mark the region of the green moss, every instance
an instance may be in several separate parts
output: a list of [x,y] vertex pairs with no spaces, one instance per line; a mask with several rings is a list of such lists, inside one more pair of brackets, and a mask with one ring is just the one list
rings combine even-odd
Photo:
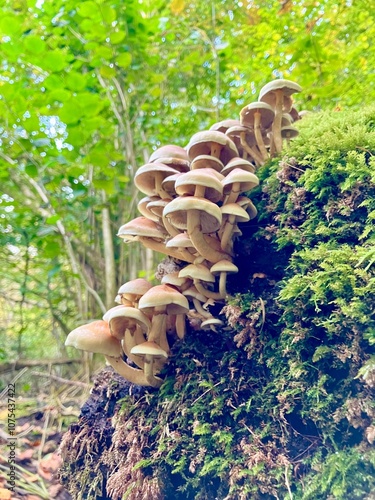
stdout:
[[280,161],[269,162],[260,172],[262,187],[252,194],[260,214],[257,220],[244,227],[244,236],[237,248],[240,273],[231,283],[235,298],[223,309],[228,326],[217,333],[189,330],[185,341],[174,345],[172,360],[165,369],[165,382],[159,391],[146,391],[117,400],[117,418],[113,421],[112,436],[101,442],[101,450],[96,456],[111,498],[129,498],[204,499],[254,499],[291,498],[295,500],[326,499],[370,499],[375,487],[375,458],[371,445],[375,439],[375,406],[371,391],[375,385],[375,320],[374,309],[375,271],[375,107],[361,112],[323,113],[303,120],[300,125],[301,134]]

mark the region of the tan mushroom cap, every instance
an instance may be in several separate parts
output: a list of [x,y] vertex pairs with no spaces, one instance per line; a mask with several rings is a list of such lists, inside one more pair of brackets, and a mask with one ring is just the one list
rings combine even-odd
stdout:
[[231,262],[226,260],[223,260],[216,263],[210,268],[210,272],[214,275],[224,272],[228,274],[233,274],[238,273],[239,270],[237,266]]
[[[225,215],[234,216],[235,222],[237,223],[246,222],[250,220],[250,217],[247,211],[243,208],[237,203],[229,203],[220,207],[222,214]],[[223,261],[218,261],[221,262]]]
[[216,331],[215,328],[216,326],[219,327],[224,325],[224,322],[219,319],[213,317],[206,320],[201,323],[201,328],[203,329],[207,329],[209,328],[215,331]]
[[145,217],[137,217],[120,227],[118,232],[118,236],[125,240],[129,242],[133,241],[137,241],[138,237],[143,236],[163,241],[168,235],[165,229],[161,226],[150,220]]
[[137,207],[139,212],[145,217],[155,222],[158,222],[159,218],[148,209],[148,204],[151,202],[156,201],[160,199],[161,198],[157,196],[153,196],[151,197],[147,196],[147,197],[142,198],[138,203]]
[[124,338],[126,329],[133,330],[138,324],[144,332],[148,331],[151,327],[150,321],[145,314],[144,314],[138,309],[131,307],[124,306],[121,308],[112,308],[112,310],[108,311],[108,321],[111,333],[115,337],[120,340]]
[[198,291],[195,286],[192,286],[182,292],[186,297],[194,299],[197,299],[199,302],[204,303],[207,301],[207,298],[199,292]]
[[222,181],[224,194],[227,195],[232,191],[234,184],[240,184],[235,192],[241,192],[248,191],[259,185],[259,180],[257,176],[251,172],[247,172],[241,169],[236,168],[229,173]]
[[169,198],[175,198],[173,197],[177,196],[175,189],[175,184],[176,180],[183,174],[180,171],[179,173],[171,175],[165,178],[162,182],[162,187],[165,192],[171,197]]
[[226,135],[221,132],[213,131],[202,131],[193,135],[187,147],[187,151],[190,159],[191,160],[200,155],[212,155],[212,149],[217,145],[219,150],[220,148],[219,159],[225,164],[232,158],[239,155],[237,149],[234,143]]
[[296,121],[300,120],[299,111],[298,113],[297,109],[293,106],[289,112],[289,113],[292,118],[293,122]]
[[132,301],[137,300],[152,287],[152,284],[143,278],[138,278],[125,283],[118,289],[118,294],[124,295],[125,299]]
[[191,282],[188,278],[178,277],[179,272],[177,271],[175,272],[164,275],[161,281],[162,284],[165,284],[179,288]]
[[151,356],[155,358],[168,358],[167,352],[162,349],[156,342],[151,341],[147,341],[133,347],[131,350],[131,354],[140,356],[144,357],[147,356]]
[[220,159],[214,157],[210,155],[200,155],[196,157],[195,157],[190,166],[191,170],[206,168],[209,168],[214,170],[220,173],[224,166]]
[[160,196],[160,188],[162,180],[167,177],[174,174],[179,173],[174,169],[161,163],[148,163],[139,168],[135,174],[134,178],[134,182],[136,186],[140,191],[148,196]]
[[157,162],[168,166],[180,172],[187,172],[189,169],[189,159],[187,153],[185,149],[179,146],[175,145],[167,145],[159,148],[151,154],[149,161],[151,163]]
[[191,264],[181,269],[179,273],[179,277],[186,277],[212,283],[215,283],[215,278],[208,268],[202,264]]
[[254,164],[250,162],[247,160],[240,158],[233,158],[233,159],[228,162],[228,163],[223,169],[221,173],[225,176],[227,176],[230,172],[236,168],[239,168],[246,171],[254,173],[256,169],[255,168]]
[[276,100],[276,93],[281,90],[283,94],[283,110],[287,112],[291,111],[292,105],[292,100],[290,96],[294,93],[301,92],[302,88],[297,84],[289,80],[282,79],[278,79],[270,82],[265,85],[261,90],[259,96],[259,101],[265,102],[275,108]]
[[177,235],[170,239],[166,242],[166,247],[169,248],[194,248],[194,246],[190,238],[186,232],[184,232]]
[[191,210],[196,210],[200,212],[200,219],[201,231],[204,233],[213,233],[217,231],[221,225],[222,219],[220,208],[212,202],[203,198],[188,196],[174,198],[165,208],[163,214],[170,222],[175,227],[182,230],[186,230],[188,213]]
[[260,121],[260,127],[266,129],[270,127],[274,118],[275,114],[273,108],[268,104],[264,102],[254,102],[244,107],[240,112],[240,121],[243,126],[250,127],[254,127],[255,116],[256,112],[261,114]]
[[256,217],[258,212],[257,209],[253,203],[248,197],[244,196],[239,196],[236,202],[236,203],[246,210],[251,220],[252,219]]
[[179,292],[175,288],[165,284],[153,286],[140,300],[139,303],[139,309],[148,314],[153,314],[154,308],[165,308],[166,314],[184,314],[188,312],[189,308],[187,299]]
[[281,135],[283,139],[290,139],[298,136],[299,135],[299,131],[295,128],[291,126],[286,126],[281,128]]
[[202,168],[200,169],[192,170],[178,177],[175,184],[176,193],[181,196],[186,195],[194,195],[197,189],[197,186],[201,186],[204,198],[216,203],[222,199],[223,188],[220,181],[223,179],[223,176],[211,168]]
[[218,131],[224,133],[228,130],[228,128],[235,126],[240,125],[240,124],[239,120],[233,119],[225,119],[212,125],[209,130]]
[[88,324],[82,325],[71,331],[65,341],[65,345],[74,347],[77,349],[94,353],[99,353],[108,356],[121,358],[122,354],[122,350],[120,341],[111,335],[109,326],[107,322],[102,320],[98,320]]
[[292,117],[289,113],[283,113],[282,115],[281,126],[283,127],[290,126],[293,122],[294,121]]
[[148,204],[148,208],[152,214],[160,220],[162,218],[164,207],[168,204],[170,200],[162,199],[157,199],[159,200],[152,201]]

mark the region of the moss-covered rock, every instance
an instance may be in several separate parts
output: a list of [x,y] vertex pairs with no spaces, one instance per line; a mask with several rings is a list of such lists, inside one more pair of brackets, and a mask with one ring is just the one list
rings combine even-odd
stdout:
[[372,392],[375,385],[375,313],[375,112],[375,108],[360,112],[323,113],[305,119],[300,125],[300,135],[281,160],[268,163],[259,173],[262,180],[261,188],[252,196],[261,215],[244,228],[244,235],[237,247],[237,263],[241,272],[231,280],[233,299],[220,311],[228,326],[215,333],[190,330],[185,340],[174,345],[172,360],[165,369],[165,382],[159,391],[133,388],[108,369],[100,377],[78,423],[72,426],[62,445],[64,464],[59,476],[75,498],[148,499],[217,499],[221,500],[289,498],[298,499],[372,499],[375,488],[375,405]]

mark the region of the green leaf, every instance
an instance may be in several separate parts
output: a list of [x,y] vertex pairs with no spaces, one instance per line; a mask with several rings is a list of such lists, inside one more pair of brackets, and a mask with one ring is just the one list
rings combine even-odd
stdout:
[[43,67],[48,70],[52,72],[58,72],[62,70],[66,67],[66,61],[65,54],[61,51],[56,51],[55,49],[55,51],[47,53],[43,59]]
[[43,53],[46,49],[46,44],[40,37],[32,35],[30,35],[25,38],[24,43],[25,48],[30,52],[34,54],[39,54]]
[[94,179],[93,184],[96,189],[100,189],[104,190],[107,194],[114,194],[115,190],[114,180],[95,180]]
[[74,71],[70,71],[65,77],[65,81],[67,86],[70,90],[77,91],[83,90],[86,86],[87,82],[87,78],[86,76]]
[[109,24],[116,20],[116,10],[112,7],[106,5],[102,5],[100,8],[104,21]]
[[26,174],[33,178],[39,177],[38,176],[38,171],[37,167],[33,164],[30,164],[26,166],[25,169]]
[[108,66],[102,66],[99,71],[102,76],[106,78],[112,78],[116,76],[116,72],[115,69]]
[[123,31],[119,31],[112,33],[110,36],[110,40],[112,44],[118,44],[124,40],[126,36],[126,33]]
[[97,6],[95,2],[90,0],[88,1],[82,2],[77,5],[77,10],[80,16],[85,17],[92,18],[98,15],[98,10]]
[[116,64],[120,67],[122,68],[126,68],[129,67],[132,61],[132,56],[130,53],[126,52],[119,55],[116,60]]
[[49,217],[48,217],[45,222],[48,224],[52,225],[56,223],[59,219],[60,221],[60,216],[58,215],[53,215]]

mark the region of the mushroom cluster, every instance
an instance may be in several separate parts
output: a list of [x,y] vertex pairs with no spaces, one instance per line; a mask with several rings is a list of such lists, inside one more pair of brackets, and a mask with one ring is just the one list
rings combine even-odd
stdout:
[[120,288],[116,299],[119,304],[107,311],[102,320],[78,327],[69,334],[66,343],[79,349],[102,353],[117,372],[131,382],[139,385],[159,387],[163,381],[158,375],[170,355],[170,342],[177,338],[184,339],[186,315],[198,322],[199,328],[212,328],[223,323],[211,314],[208,308],[216,302],[224,302],[227,295],[226,282],[228,273],[238,273],[238,268],[233,262],[233,241],[241,235],[240,224],[248,221],[257,215],[257,209],[248,197],[243,194],[258,186],[259,180],[255,173],[257,168],[282,151],[283,142],[299,134],[292,124],[299,116],[293,105],[291,95],[302,90],[296,83],[285,80],[275,80],[263,86],[258,101],[243,107],[239,120],[228,119],[215,124],[208,130],[194,134],[185,148],[174,145],[163,146],[152,153],[148,162],[137,170],[133,182],[144,196],[137,205],[141,216],[121,226],[117,235],[127,243],[137,241],[146,247],[171,257],[176,263],[176,271],[163,276],[160,285],[154,286],[144,279],[131,280]]

